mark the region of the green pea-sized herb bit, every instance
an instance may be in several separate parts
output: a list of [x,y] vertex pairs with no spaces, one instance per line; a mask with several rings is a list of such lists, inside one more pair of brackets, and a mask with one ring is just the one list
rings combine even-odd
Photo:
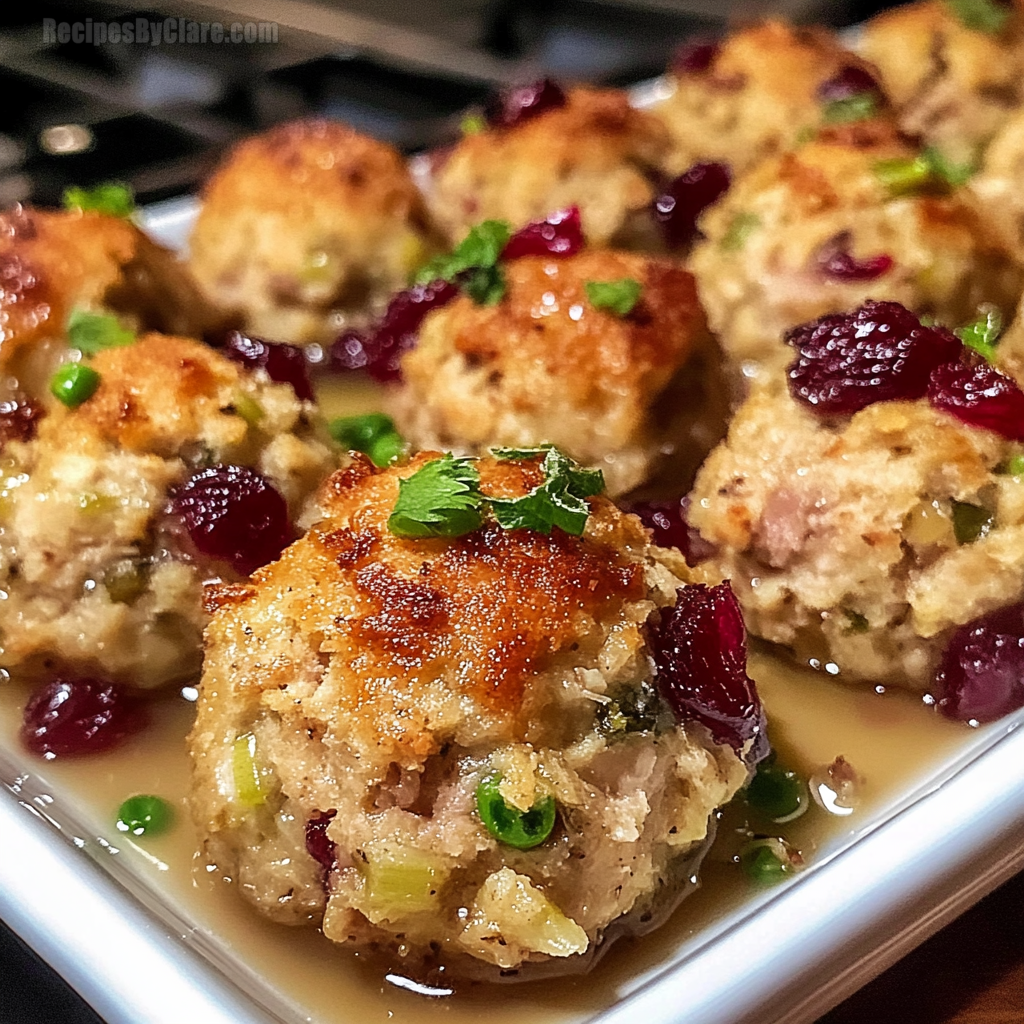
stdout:
[[960,546],[973,543],[990,532],[994,518],[993,513],[981,506],[966,502],[953,500],[952,505],[952,519],[955,538]]
[[63,205],[66,209],[98,212],[117,217],[128,218],[134,213],[136,206],[132,190],[127,184],[116,182],[106,182],[90,188],[77,186],[68,187],[63,194]]
[[50,393],[69,408],[75,408],[82,404],[93,395],[99,386],[101,378],[99,373],[91,368],[80,363],[64,363],[54,374],[50,381]]
[[801,815],[809,806],[808,790],[805,782],[795,773],[778,764],[776,756],[774,752],[758,765],[756,773],[745,791],[746,801],[751,808],[776,823],[783,823]]
[[631,277],[623,279],[605,282],[599,281],[585,281],[585,291],[590,302],[594,307],[607,310],[620,317],[626,317],[633,311],[642,293],[642,284]]
[[966,28],[994,35],[999,34],[1003,29],[1012,12],[1011,7],[996,0],[945,0],[946,5]]
[[515,499],[488,498],[494,516],[504,529],[528,529],[548,535],[555,526],[576,537],[583,533],[590,510],[586,498],[599,494],[605,489],[602,471],[584,469],[553,445],[529,449],[491,448],[491,454],[498,459],[525,459],[543,456],[541,467],[544,474],[544,481],[527,494]]
[[872,92],[865,92],[829,102],[823,108],[822,119],[825,124],[840,124],[851,123],[869,119],[875,116],[878,111],[878,103],[876,94]]
[[159,796],[151,795],[136,795],[125,800],[119,808],[116,825],[119,831],[129,833],[134,836],[153,835],[166,831],[173,822],[174,814],[171,805]]
[[750,212],[741,212],[735,215],[720,243],[720,247],[725,251],[734,252],[741,250],[751,236],[761,225],[761,220],[758,215]]
[[773,885],[782,881],[796,869],[796,854],[782,838],[766,837],[753,840],[745,844],[739,852],[739,863],[742,870],[751,880],[760,885]]
[[384,413],[369,413],[363,415],[347,417],[339,417],[328,422],[328,430],[335,441],[349,449],[363,452],[369,456],[376,466],[383,467],[402,455],[405,449],[405,442],[397,431],[391,418]]
[[991,363],[996,353],[996,344],[1003,330],[1003,321],[1001,312],[996,306],[987,305],[979,308],[980,315],[978,319],[954,331],[964,344],[980,354]]
[[74,309],[68,318],[67,333],[70,346],[79,350],[88,356],[93,356],[106,349],[129,346],[136,341],[136,334],[124,327],[114,315],[100,314],[81,309]]
[[485,500],[480,492],[480,478],[471,458],[455,458],[451,453],[426,463],[410,476],[400,481],[398,499],[388,522],[389,530],[398,536],[412,538],[439,537],[458,537],[482,526]]
[[556,815],[555,800],[550,796],[539,798],[528,811],[524,812],[506,802],[500,792],[501,775],[492,774],[485,777],[479,785],[476,792],[477,809],[482,822],[491,834],[500,842],[521,850],[527,850],[542,844],[550,835],[554,827]]

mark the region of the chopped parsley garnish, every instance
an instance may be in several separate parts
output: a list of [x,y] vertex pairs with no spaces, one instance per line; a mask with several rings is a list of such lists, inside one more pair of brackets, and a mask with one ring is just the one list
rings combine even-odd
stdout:
[[751,235],[761,224],[760,217],[754,213],[746,212],[740,212],[734,217],[720,243],[722,249],[734,252],[743,248]]
[[480,478],[471,458],[456,458],[448,453],[441,458],[426,463],[412,475],[400,481],[398,500],[388,522],[388,528],[398,536],[413,538],[438,537],[456,537],[473,531],[482,524],[484,499],[479,490]]
[[864,92],[841,99],[833,100],[825,105],[822,116],[825,124],[846,124],[869,119],[875,116],[879,107],[876,94],[872,92]]
[[994,518],[993,513],[981,506],[966,502],[952,500],[952,515],[954,534],[958,544],[964,545],[973,543],[990,532]]
[[504,296],[506,288],[504,277],[499,265],[495,265],[487,267],[480,267],[466,273],[462,282],[463,290],[479,305],[485,306],[496,305]]
[[498,261],[511,236],[511,228],[507,221],[489,220],[476,225],[459,245],[449,254],[436,257],[423,266],[416,275],[415,282],[422,284],[441,279],[454,282],[458,281],[474,301],[482,305],[496,304],[504,295],[505,285]]
[[94,211],[113,216],[127,218],[135,211],[135,202],[131,188],[126,184],[114,182],[100,184],[91,188],[72,186],[66,189],[63,194],[63,204],[66,209],[79,209],[85,211]]
[[934,177],[952,189],[958,188],[967,182],[977,170],[977,160],[958,163],[950,160],[937,147],[929,146],[923,150],[922,156],[929,163]]
[[966,28],[991,34],[1000,34],[1011,14],[1011,10],[1009,6],[996,0],[945,0],[947,6]]
[[95,313],[75,308],[69,317],[67,331],[70,346],[78,349],[86,355],[92,356],[106,349],[126,346],[135,342],[136,336],[133,332],[124,328],[115,316]]
[[328,430],[335,440],[349,449],[364,452],[379,467],[385,466],[404,452],[405,442],[396,429],[392,419],[383,413],[370,413],[361,416],[339,417],[329,422]]
[[636,306],[642,292],[642,284],[631,277],[618,280],[605,282],[599,281],[585,281],[585,288],[587,296],[592,305],[600,309],[605,309],[621,317],[627,317]]
[[982,314],[978,319],[967,325],[954,331],[964,344],[980,354],[990,362],[994,359],[996,352],[996,345],[1003,328],[1002,316],[1000,310],[994,306],[986,306],[978,311]]

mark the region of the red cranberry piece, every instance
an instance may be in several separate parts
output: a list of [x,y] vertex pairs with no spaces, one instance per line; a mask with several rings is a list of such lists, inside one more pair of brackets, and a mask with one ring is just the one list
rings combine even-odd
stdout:
[[308,852],[328,873],[332,871],[337,862],[336,853],[336,844],[327,836],[327,828],[336,815],[336,810],[332,809],[324,812],[317,811],[305,824],[305,844]]
[[1009,440],[1024,441],[1024,394],[1014,380],[987,363],[972,365],[961,362],[951,362],[933,369],[927,391],[927,395],[932,405],[971,426],[989,429]]
[[563,107],[568,100],[561,87],[550,78],[542,78],[533,82],[503,90],[488,103],[485,110],[486,120],[491,126],[501,128],[510,128],[531,119],[548,110]]
[[687,497],[677,500],[658,500],[634,502],[623,506],[625,511],[635,514],[652,532],[653,543],[663,547],[675,547],[682,553],[690,565],[696,565],[715,554],[715,546],[706,541],[686,520],[691,498]]
[[671,249],[680,249],[691,243],[698,235],[697,220],[706,208],[718,200],[729,188],[731,181],[731,171],[727,164],[716,162],[698,162],[672,181],[654,201],[655,216],[661,227],[667,246]]
[[230,331],[225,340],[224,349],[226,356],[250,369],[263,368],[274,382],[291,384],[299,401],[313,400],[314,395],[309,378],[306,359],[301,348],[283,343],[275,343],[248,336],[237,331]]
[[695,720],[706,726],[716,742],[730,745],[738,752],[745,750],[748,763],[754,763],[767,755],[769,749],[764,712],[753,681],[747,676],[745,630],[739,605],[727,581],[711,588],[701,583],[679,589],[675,607],[661,610],[660,616],[648,626],[648,637],[656,663],[658,688],[679,721]]
[[709,71],[720,51],[720,44],[717,40],[698,37],[686,41],[677,48],[671,60],[671,69],[678,74],[703,74]]
[[941,710],[947,717],[961,721],[990,722],[1024,706],[1024,605],[1018,604],[983,616],[959,628],[953,635],[934,678]]
[[38,420],[43,416],[43,408],[36,402],[23,396],[0,400],[0,450],[8,441],[29,441],[35,436]]
[[384,383],[401,379],[400,364],[402,355],[415,345],[417,332],[428,313],[445,305],[457,296],[459,290],[457,284],[440,279],[426,284],[418,284],[397,293],[391,300],[381,320],[371,331],[364,333],[349,331],[341,335],[332,346],[331,359],[332,367],[342,370],[366,369],[373,378]]
[[844,65],[838,72],[820,84],[817,90],[817,98],[825,103],[844,100],[867,93],[880,93],[879,85],[872,75],[863,68],[856,65]]
[[832,279],[847,281],[868,281],[873,280],[887,273],[894,265],[894,259],[885,253],[863,259],[857,259],[850,252],[852,233],[844,230],[820,246],[815,258],[815,262],[825,276]]
[[277,490],[258,472],[248,467],[232,465],[216,465],[197,472],[176,489],[172,497],[172,508],[181,518],[196,549],[207,556],[229,562],[237,572],[246,575],[277,558],[292,537],[286,502]]
[[58,679],[35,690],[24,708],[21,740],[29,751],[50,759],[60,756],[80,756],[111,749],[146,726],[149,717],[139,699],[113,683],[90,678]]
[[898,303],[870,301],[852,313],[831,314],[792,330],[785,340],[797,349],[797,357],[788,370],[788,385],[793,397],[824,415],[849,414],[880,401],[920,398],[924,396],[932,369],[955,358],[961,350],[961,342],[944,327],[924,327],[916,316]]
[[563,258],[574,255],[582,249],[584,242],[579,207],[574,206],[556,211],[543,220],[531,222],[514,234],[501,252],[501,260],[507,260],[535,256]]

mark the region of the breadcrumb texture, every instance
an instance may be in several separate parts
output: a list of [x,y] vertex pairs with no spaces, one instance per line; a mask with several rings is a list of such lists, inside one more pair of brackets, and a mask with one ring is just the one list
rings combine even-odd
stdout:
[[1001,33],[993,34],[966,27],[944,0],[927,0],[887,10],[868,21],[861,32],[858,51],[879,68],[885,89],[897,108],[900,125],[906,132],[936,146],[950,159],[971,162],[1014,110],[1024,103],[1024,6],[1017,0]]
[[247,330],[274,340],[300,344],[330,341],[347,320],[375,310],[435,249],[421,196],[399,151],[340,122],[313,119],[285,124],[236,145],[203,189],[203,203],[189,243],[191,268],[213,302],[242,314]]
[[986,229],[1001,241],[1024,264],[1024,106],[1015,115],[1008,119],[987,147],[981,168],[968,184],[969,191],[978,204]]
[[[417,344],[402,360],[403,383],[389,398],[400,430],[418,448],[452,448],[476,454],[493,445],[528,446],[544,440],[563,448],[578,461],[603,469],[609,493],[620,494],[645,481],[666,451],[673,451],[694,469],[722,434],[714,435],[716,351],[710,341],[692,276],[673,261],[604,250],[587,250],[569,259],[525,258],[505,264],[506,294],[496,306],[480,306],[464,295],[426,317]],[[587,281],[616,281],[628,278],[642,284],[641,300],[626,318],[593,306],[586,294]]]
[[509,128],[494,128],[466,136],[444,156],[435,170],[428,198],[433,216],[453,245],[461,240],[472,226],[485,219],[504,219],[516,227],[572,205],[580,207],[585,235],[593,245],[626,244],[638,234],[651,234],[653,226],[648,209],[656,195],[658,174],[669,147],[667,130],[653,114],[631,108],[627,94],[621,91],[578,88],[568,90],[567,103]]
[[[0,666],[16,678],[45,678],[57,672],[100,676],[145,689],[198,675],[204,615],[201,596],[203,579],[233,574],[229,566],[198,556],[168,505],[169,490],[201,466],[223,462],[257,467],[285,497],[295,518],[300,515],[306,500],[335,464],[329,441],[323,440],[310,405],[298,402],[290,385],[271,383],[262,370],[252,375],[199,342],[149,333],[130,346],[101,352],[89,363],[102,377],[94,397],[72,410],[52,401],[32,440],[8,442],[0,452],[0,589],[4,596],[0,635]],[[236,410],[243,395],[249,412],[255,403],[263,413],[256,424],[249,423]]]
[[[990,234],[962,191],[946,195],[892,195],[880,179],[875,165],[882,160],[911,158],[916,154],[895,138],[884,123],[876,122],[823,132],[817,141],[762,163],[738,180],[726,196],[700,220],[706,238],[696,246],[691,262],[711,328],[717,333],[725,354],[751,378],[786,365],[792,356],[782,337],[792,327],[828,313],[856,307],[869,299],[898,301],[914,311],[954,325],[971,321],[980,302],[992,302],[1009,313],[1017,302],[1023,282],[1021,267],[996,237]],[[859,260],[887,254],[894,261],[891,269],[871,280],[831,279],[822,268],[822,256],[836,244]]]
[[[838,665],[840,679],[881,681],[923,690],[931,683],[932,673],[953,628],[1024,596],[1024,479],[995,472],[1014,447],[993,432],[966,426],[922,401],[877,403],[848,418],[827,424],[783,394],[755,393],[737,413],[726,442],[711,455],[698,477],[690,510],[690,522],[717,550],[707,569],[730,578],[750,632],[791,648],[800,661]],[[976,540],[958,543],[954,528],[955,503],[969,503],[991,518]]]
[[[192,810],[209,860],[238,880],[241,893],[264,914],[282,922],[319,924],[333,942],[403,958],[410,972],[441,964],[454,973],[494,978],[537,967],[565,973],[586,965],[619,921],[642,928],[675,884],[675,868],[705,842],[711,812],[741,787],[747,772],[731,749],[714,745],[700,726],[676,725],[665,709],[642,731],[607,734],[598,727],[598,708],[651,682],[652,667],[641,627],[656,608],[672,604],[688,570],[678,553],[653,547],[638,520],[595,497],[584,537],[503,530],[493,523],[458,539],[407,540],[392,535],[386,526],[401,480],[436,455],[429,453],[381,472],[361,460],[330,478],[320,496],[324,518],[246,586],[214,588],[197,722],[189,740],[193,763]],[[495,771],[506,804],[524,811],[549,795],[558,803],[556,828],[544,844],[524,852],[497,842],[477,815],[475,792],[482,779]],[[542,479],[537,462],[479,462],[484,493],[509,497],[523,494]],[[329,812],[335,864],[325,873],[304,847],[303,824]],[[247,782],[254,770],[261,781],[257,800]],[[239,743],[254,752],[239,770]]]
[[726,38],[708,70],[698,73],[678,73],[669,75],[671,93],[650,109],[667,126],[673,145],[665,166],[677,175],[699,161],[715,160],[727,163],[735,175],[741,173],[762,158],[793,148],[803,133],[818,128],[822,119],[822,104],[817,95],[818,87],[845,66],[862,66],[863,62],[840,45],[834,34],[822,28],[793,26],[781,21],[772,20],[735,32]]

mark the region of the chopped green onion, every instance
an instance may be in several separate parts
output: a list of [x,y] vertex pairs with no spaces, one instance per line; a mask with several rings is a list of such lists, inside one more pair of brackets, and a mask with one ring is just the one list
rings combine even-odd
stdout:
[[370,413],[361,416],[339,417],[329,422],[328,429],[334,439],[349,449],[363,452],[369,456],[376,466],[382,467],[387,465],[402,454],[405,448],[405,442],[397,431],[391,418],[383,413]]
[[135,342],[136,336],[133,332],[124,328],[115,316],[95,313],[80,309],[74,309],[70,315],[67,326],[67,332],[70,346],[78,349],[88,356],[92,356],[106,349],[126,346]]
[[120,832],[128,832],[135,836],[151,835],[166,831],[173,822],[174,815],[172,807],[166,800],[154,795],[136,795],[125,800],[119,808],[116,826]]
[[506,803],[500,792],[500,775],[492,774],[484,778],[477,788],[477,809],[483,824],[498,841],[521,850],[531,849],[543,843],[550,835],[554,827],[556,812],[555,800],[550,796],[538,799],[529,810],[524,812]]
[[626,317],[634,310],[642,292],[642,284],[631,277],[618,280],[604,282],[598,281],[585,281],[585,291],[590,302],[594,307],[607,310],[621,317]]
[[978,310],[982,314],[977,320],[954,331],[964,344],[981,354],[985,359],[992,362],[996,354],[996,345],[1003,328],[1002,314],[996,306],[988,305]]
[[754,840],[744,845],[739,854],[739,862],[742,869],[749,878],[760,885],[773,885],[782,881],[793,871],[792,856],[787,844],[783,840],[776,838],[765,838]]
[[79,209],[85,211],[94,211],[117,217],[127,218],[135,211],[135,202],[131,188],[126,184],[115,182],[108,182],[89,188],[74,186],[65,189],[63,196],[63,204],[66,209]]
[[264,805],[266,798],[262,774],[256,756],[256,736],[250,732],[237,737],[233,744],[232,755],[232,766],[237,802],[247,807],[255,807]]
[[92,396],[99,386],[101,378],[99,373],[91,368],[80,363],[65,363],[55,372],[50,382],[50,392],[67,407],[74,408],[82,404]]
[[823,120],[825,124],[845,124],[870,119],[876,115],[878,107],[876,95],[871,92],[865,92],[827,103],[823,111]]
[[893,197],[912,195],[918,193],[933,183],[933,165],[924,153],[912,158],[893,158],[876,161],[873,166],[874,172],[879,181]]
[[761,220],[758,215],[748,212],[742,212],[735,215],[720,243],[722,250],[734,252],[742,249],[755,230],[761,226]]
[[990,34],[999,34],[1003,29],[1012,12],[1010,6],[994,0],[945,0],[947,6],[966,28]]
[[952,505],[952,517],[954,534],[958,544],[962,545],[971,544],[990,532],[994,517],[992,513],[983,507],[970,503],[953,500]]
[[482,114],[476,113],[470,113],[465,116],[460,123],[460,127],[461,133],[465,136],[482,133],[487,127],[485,119]]
[[412,538],[460,536],[476,529],[482,524],[484,499],[479,490],[479,474],[471,460],[446,454],[441,458],[428,462],[410,476],[400,481],[398,499],[388,522],[389,530],[398,536]]
[[956,163],[947,158],[937,147],[929,146],[924,149],[922,155],[928,162],[934,175],[952,189],[958,188],[964,184],[976,173],[978,165],[976,159],[962,163]]
[[778,765],[774,753],[759,764],[757,771],[746,790],[746,799],[749,806],[774,822],[784,822],[801,814],[809,805],[806,785],[797,774]]
[[235,397],[232,403],[235,412],[249,425],[255,427],[265,416],[264,410],[257,401],[244,392],[240,392]]

